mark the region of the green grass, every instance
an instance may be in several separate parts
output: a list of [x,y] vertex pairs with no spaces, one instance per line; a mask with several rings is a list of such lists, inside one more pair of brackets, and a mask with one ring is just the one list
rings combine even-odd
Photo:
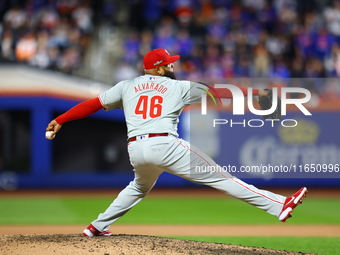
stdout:
[[[245,203],[234,199],[212,198],[161,198],[150,197],[145,199],[116,223],[123,224],[281,224],[275,217]],[[103,198],[69,198],[55,197],[29,198],[23,197],[21,198],[0,198],[0,225],[15,225],[24,224],[28,225],[45,224],[87,224],[94,219],[110,205],[113,199]],[[307,199],[302,206],[298,207],[294,213],[294,217],[285,224],[340,224],[340,216],[339,218],[340,204],[338,199],[314,199]]]
[[200,241],[209,242],[228,244],[239,245],[262,248],[284,250],[300,252],[307,253],[312,253],[330,255],[338,255],[340,251],[340,238],[313,237],[228,237],[200,237],[187,237],[176,236],[175,238],[179,239]]
[[[245,203],[231,198],[192,198],[183,196],[182,198],[156,197],[148,197],[135,207],[116,223],[122,224],[230,224],[282,224],[275,217]],[[81,224],[85,225],[93,220],[108,207],[114,198],[82,197],[75,198],[67,197],[52,197],[43,196],[39,197],[26,197],[0,198],[0,225],[45,225],[58,224],[62,225]],[[339,254],[340,248],[340,238],[312,237],[213,237],[175,237],[180,239],[222,243],[285,250],[331,255]],[[308,198],[294,212],[294,217],[285,224],[340,224],[340,203],[338,199]]]

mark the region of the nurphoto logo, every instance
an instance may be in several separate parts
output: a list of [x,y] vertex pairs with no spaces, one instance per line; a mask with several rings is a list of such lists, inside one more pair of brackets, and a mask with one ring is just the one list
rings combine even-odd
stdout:
[[[285,117],[287,110],[287,105],[290,104],[294,105],[305,115],[312,115],[305,107],[303,104],[308,102],[311,98],[311,94],[310,91],[304,88],[290,87],[282,87],[281,90],[281,94],[279,95],[281,99],[281,115]],[[226,84],[217,84],[213,87],[218,88],[223,88],[228,89],[232,92],[233,106],[233,115],[245,115],[245,97],[241,89],[234,85]],[[253,104],[253,100],[252,87],[248,87],[247,105],[251,113],[261,116],[266,115],[270,115],[276,110],[278,93],[277,88],[272,89],[273,96],[273,100],[272,107],[267,110],[259,110],[255,108]],[[235,125],[240,125],[252,127],[261,127],[267,122],[271,122],[271,126],[273,127],[275,122],[280,120],[267,119],[264,121],[261,119],[253,119],[246,121],[245,119],[241,122],[236,122],[231,119],[230,120],[224,119],[214,119],[213,125],[230,124],[231,128]],[[207,115],[207,94],[203,94],[201,98],[201,115]],[[285,127],[294,127],[299,123],[293,119],[283,119],[280,124]],[[304,97],[293,98],[289,98],[286,96],[290,93],[298,93],[304,95]]]

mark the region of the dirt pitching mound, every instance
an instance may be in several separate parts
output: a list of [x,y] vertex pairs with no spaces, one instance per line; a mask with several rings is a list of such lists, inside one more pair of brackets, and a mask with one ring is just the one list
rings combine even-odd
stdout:
[[90,238],[79,235],[74,235],[57,234],[53,235],[0,235],[0,254],[5,255],[25,254],[26,255],[45,255],[56,254],[60,255],[79,254],[119,255],[142,255],[157,254],[161,255],[165,254],[178,255],[189,254],[193,255],[199,254],[206,255],[229,254],[227,255],[240,254],[253,255],[259,254],[263,255],[278,254],[300,255],[305,253],[273,250],[261,248],[247,247],[232,245],[182,240],[152,236],[136,235],[115,235],[108,237],[98,237]]

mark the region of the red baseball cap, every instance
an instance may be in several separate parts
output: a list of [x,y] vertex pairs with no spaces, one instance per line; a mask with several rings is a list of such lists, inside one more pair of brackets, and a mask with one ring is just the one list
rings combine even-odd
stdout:
[[144,65],[144,69],[148,70],[149,69],[153,69],[159,66],[167,65],[176,61],[181,57],[179,55],[171,56],[170,55],[167,50],[160,48],[159,49],[155,49],[147,53],[144,57],[143,63]]

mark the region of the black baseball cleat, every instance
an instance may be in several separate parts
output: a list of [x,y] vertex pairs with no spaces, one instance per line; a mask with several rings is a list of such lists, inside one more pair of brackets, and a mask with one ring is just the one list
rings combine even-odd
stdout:
[[99,236],[111,236],[112,234],[113,233],[109,231],[105,231],[101,232],[96,229],[91,223],[85,230],[84,228],[83,235],[88,237]]
[[306,196],[306,194],[308,191],[306,187],[301,188],[301,189],[291,196],[286,198],[283,208],[279,216],[279,220],[283,222],[284,222],[289,218],[293,216],[291,215],[295,207],[302,203],[303,200]]

